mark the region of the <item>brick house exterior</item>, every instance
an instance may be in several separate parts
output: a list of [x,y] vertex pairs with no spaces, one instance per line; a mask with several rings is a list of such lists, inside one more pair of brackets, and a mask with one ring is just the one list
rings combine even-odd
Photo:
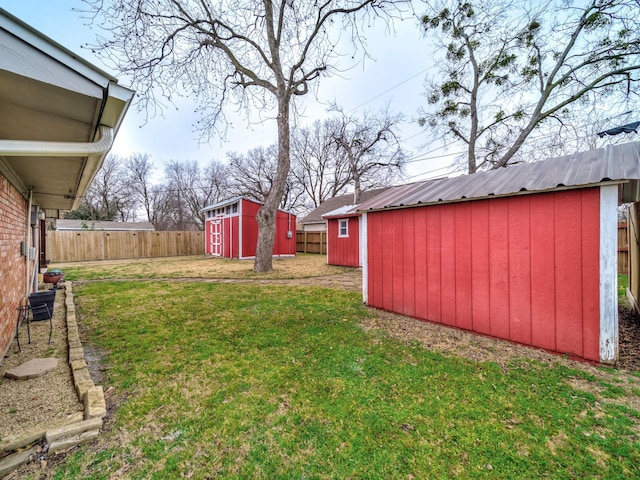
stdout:
[[45,218],[59,218],[61,210],[76,210],[111,147],[135,92],[119,85],[116,79],[0,8],[0,131],[0,277],[2,284],[0,291],[0,363],[11,346],[17,323],[17,307],[27,304],[29,294],[38,289],[37,275],[46,236],[41,234]]
[[20,243],[25,237],[28,202],[21,194],[8,180],[5,176],[0,174],[0,216],[3,220],[0,224],[0,263],[2,267],[2,280],[3,286],[0,290],[0,318],[10,320],[6,322],[0,322],[0,354],[4,355],[6,349],[10,343],[15,331],[15,322],[10,321],[17,318],[16,309],[23,301],[25,294],[25,281],[27,262],[26,257],[21,255]]

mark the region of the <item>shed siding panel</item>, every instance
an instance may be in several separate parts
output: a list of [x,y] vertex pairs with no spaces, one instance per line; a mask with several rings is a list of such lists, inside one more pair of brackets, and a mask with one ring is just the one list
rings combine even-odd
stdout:
[[389,277],[391,283],[388,289],[392,294],[391,301],[392,309],[397,312],[404,313],[403,283],[404,269],[405,265],[403,259],[403,244],[402,240],[403,236],[403,213],[402,211],[392,216],[392,245],[390,245],[392,249],[392,256],[391,273]]
[[230,238],[229,233],[229,224],[227,218],[221,218],[221,256],[226,258],[229,257]]
[[555,237],[556,243],[555,257],[556,271],[556,345],[559,352],[582,356],[583,351],[582,338],[582,261],[582,242],[580,238],[582,223],[580,192],[569,192],[557,192],[555,213],[556,233]]
[[[296,239],[294,233],[296,221],[296,216],[287,212],[278,210],[276,216],[276,235],[274,243],[273,255],[282,256],[295,255],[296,249]],[[288,236],[288,232],[291,232],[291,237]],[[357,230],[355,235],[358,235]]]
[[508,199],[497,199],[489,202],[489,222],[488,226],[489,236],[489,250],[490,272],[489,279],[490,301],[490,322],[491,328],[490,335],[506,339],[510,338],[509,333],[509,286],[508,281],[509,275],[508,252],[509,241],[508,218]]
[[599,189],[593,188],[441,205],[369,213],[369,267],[368,288],[370,305],[534,346],[595,360],[599,358]]
[[472,298],[472,268],[471,255],[472,251],[471,226],[471,203],[464,203],[457,206],[454,211],[455,215],[455,228],[454,232],[455,242],[455,286],[456,284],[455,324],[457,327],[469,330],[473,329]]
[[428,283],[426,288],[428,311],[427,319],[440,323],[442,314],[442,300],[441,293],[442,277],[441,260],[442,256],[440,240],[441,234],[441,227],[440,223],[441,213],[441,208],[425,208],[427,219],[427,279]]
[[415,255],[414,262],[415,282],[414,291],[416,296],[415,301],[415,316],[422,318],[429,318],[428,311],[428,296],[426,290],[428,282],[427,247],[427,209],[414,209],[415,230],[414,231]]
[[600,223],[599,219],[600,201],[600,189],[595,189],[584,190],[582,194],[582,227],[584,232],[583,239],[582,257],[583,313],[583,357],[595,361],[600,361],[599,341],[600,337],[600,277],[599,260],[600,250],[599,246],[600,236]]
[[553,215],[555,207],[555,195],[541,195],[530,205],[531,223],[531,290],[532,302],[531,306],[532,344],[551,350],[556,350],[555,299],[555,244],[554,240],[555,234],[555,222],[549,220]]
[[440,240],[441,242],[441,256],[440,260],[441,274],[441,319],[442,323],[451,326],[456,326],[455,310],[456,302],[456,291],[458,286],[456,283],[455,226],[455,205],[451,204],[441,206],[441,216],[440,220],[441,232]]
[[328,264],[335,265],[354,267],[360,266],[359,255],[359,217],[352,217],[348,219],[348,237],[339,237],[339,223],[340,219],[330,219],[327,221],[328,229],[328,241],[329,247],[327,253],[327,258]]
[[[368,278],[372,278],[381,279],[373,284],[368,286],[368,292],[369,298],[376,298],[380,303],[383,295],[384,284],[382,280],[384,278],[383,261],[383,256],[377,253],[375,254],[369,254],[367,263],[368,267]],[[367,215],[367,229],[368,251],[371,252],[375,245],[380,245],[385,233],[383,229],[383,222],[388,215],[381,214],[373,216]]]
[[529,230],[530,212],[530,196],[509,198],[509,272],[510,340],[520,343],[531,344],[531,276],[530,253],[530,234]]
[[487,226],[489,215],[489,201],[479,201],[471,203],[472,208],[471,215],[471,256],[472,266],[471,281],[473,286],[472,295],[473,323],[473,330],[485,334],[490,334],[490,263],[489,259],[490,241]]
[[411,316],[415,316],[416,292],[415,263],[416,254],[415,235],[415,209],[408,209],[403,211],[402,217],[403,219],[403,227],[401,240],[403,244],[403,314]]
[[394,236],[393,238],[394,226],[392,222],[394,214],[388,214],[382,223],[381,228],[383,232],[380,244],[376,245],[379,249],[375,249],[382,258],[381,282],[382,296],[382,302],[381,304],[384,309],[393,311],[393,293],[392,289],[394,253]]
[[232,258],[239,258],[240,238],[240,217],[236,215],[236,216],[231,217],[231,228],[233,237],[232,248],[231,254]]

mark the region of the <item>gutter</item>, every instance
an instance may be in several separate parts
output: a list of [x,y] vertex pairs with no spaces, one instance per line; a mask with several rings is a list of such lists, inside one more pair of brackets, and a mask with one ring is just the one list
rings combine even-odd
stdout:
[[0,140],[0,155],[5,156],[32,156],[65,157],[81,157],[106,154],[111,149],[114,139],[114,129],[101,125],[98,130],[99,136],[98,140],[91,142],[65,142],[43,141],[13,140]]

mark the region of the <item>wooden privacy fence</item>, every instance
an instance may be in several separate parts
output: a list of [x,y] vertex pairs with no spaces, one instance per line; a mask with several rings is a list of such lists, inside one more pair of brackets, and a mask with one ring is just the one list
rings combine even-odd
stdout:
[[53,262],[65,262],[157,257],[204,254],[204,231],[138,231],[134,232],[112,231],[46,231],[46,257]]
[[629,254],[628,231],[628,227],[626,222],[622,223],[618,223],[618,273],[623,274],[629,274]]
[[296,231],[296,252],[306,253],[327,254],[327,234],[323,231],[314,232],[300,231]]

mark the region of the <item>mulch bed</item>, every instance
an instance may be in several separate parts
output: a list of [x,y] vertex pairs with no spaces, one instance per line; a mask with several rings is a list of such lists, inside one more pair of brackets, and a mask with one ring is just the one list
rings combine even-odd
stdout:
[[640,371],[640,318],[632,308],[627,306],[620,306],[619,311],[619,361],[617,366],[622,369],[633,371]]

